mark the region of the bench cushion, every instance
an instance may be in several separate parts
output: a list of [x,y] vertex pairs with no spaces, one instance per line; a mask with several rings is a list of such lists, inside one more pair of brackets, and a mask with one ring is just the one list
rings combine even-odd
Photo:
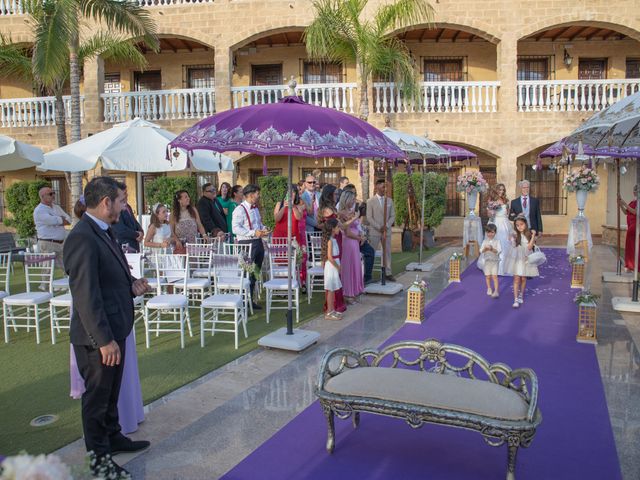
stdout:
[[325,385],[325,390],[334,394],[393,401],[502,419],[509,420],[522,420],[526,418],[528,406],[524,399],[514,391],[487,381],[470,379],[456,376],[398,368],[368,367],[359,367],[342,373],[328,380]]

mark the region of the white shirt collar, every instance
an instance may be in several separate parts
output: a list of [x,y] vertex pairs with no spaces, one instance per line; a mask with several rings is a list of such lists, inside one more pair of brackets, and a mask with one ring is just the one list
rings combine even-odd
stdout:
[[250,209],[252,208],[252,206],[248,201],[244,200],[242,203],[243,206],[245,206],[245,208]]
[[85,212],[85,215],[87,215],[98,225],[101,230],[106,231],[109,229],[109,225],[105,222],[99,219],[87,212]]

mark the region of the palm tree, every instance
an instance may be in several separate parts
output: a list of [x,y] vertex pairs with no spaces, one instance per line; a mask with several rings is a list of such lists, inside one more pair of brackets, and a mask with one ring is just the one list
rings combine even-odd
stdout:
[[[39,82],[44,85],[52,85],[57,78],[66,77],[68,71],[71,99],[71,142],[81,140],[80,93],[80,73],[82,65],[81,37],[92,37],[90,32],[96,32],[99,37],[101,32],[110,32],[116,35],[126,35],[142,39],[153,49],[157,49],[158,41],[155,31],[155,24],[147,11],[133,2],[118,0],[25,0],[24,9],[35,20],[46,17],[46,21],[36,21],[34,32],[35,39],[32,59],[35,71],[40,72]],[[82,173],[71,173],[71,196],[74,203],[80,197],[82,189]]]
[[[431,24],[433,17],[433,8],[424,0],[399,0],[380,6],[369,20],[365,19],[363,14],[369,0],[316,0],[312,3],[315,10],[315,19],[305,31],[304,38],[308,55],[312,60],[348,63],[355,63],[359,78],[359,117],[366,122],[370,113],[368,104],[369,82],[374,78],[384,81],[396,81],[403,96],[414,99],[417,89],[417,73],[414,60],[405,44],[391,33],[396,30],[419,24]],[[369,173],[368,162],[364,163],[362,186],[363,198],[367,199],[369,195]]]

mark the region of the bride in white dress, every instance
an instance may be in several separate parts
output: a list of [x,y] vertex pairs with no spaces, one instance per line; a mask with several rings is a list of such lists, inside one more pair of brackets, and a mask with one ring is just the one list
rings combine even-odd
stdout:
[[496,202],[500,205],[498,210],[493,211],[489,210],[489,214],[491,218],[488,222],[496,225],[497,229],[495,238],[500,242],[502,250],[500,256],[500,260],[498,268],[498,275],[508,275],[504,273],[504,264],[505,260],[508,256],[511,246],[510,238],[513,231],[512,223],[509,219],[509,202],[506,196],[506,188],[504,184],[499,183],[494,186],[491,191],[489,197],[489,202]]

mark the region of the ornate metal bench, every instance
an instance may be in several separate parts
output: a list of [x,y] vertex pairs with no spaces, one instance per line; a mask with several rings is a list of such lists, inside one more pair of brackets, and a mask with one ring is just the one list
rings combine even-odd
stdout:
[[[433,338],[423,342],[409,341],[392,344],[382,350],[357,350],[346,348],[336,348],[326,353],[322,361],[315,390],[328,423],[327,451],[332,454],[335,444],[334,415],[341,419],[352,417],[354,428],[358,426],[361,411],[405,419],[412,428],[419,428],[425,423],[439,424],[479,431],[490,446],[500,446],[506,443],[508,447],[508,463],[507,480],[515,480],[516,455],[519,447],[529,446],[543,417],[537,407],[538,385],[536,374],[530,369],[512,369],[501,363],[489,364],[483,357],[465,347],[441,343]],[[397,368],[400,364],[410,368]]]

